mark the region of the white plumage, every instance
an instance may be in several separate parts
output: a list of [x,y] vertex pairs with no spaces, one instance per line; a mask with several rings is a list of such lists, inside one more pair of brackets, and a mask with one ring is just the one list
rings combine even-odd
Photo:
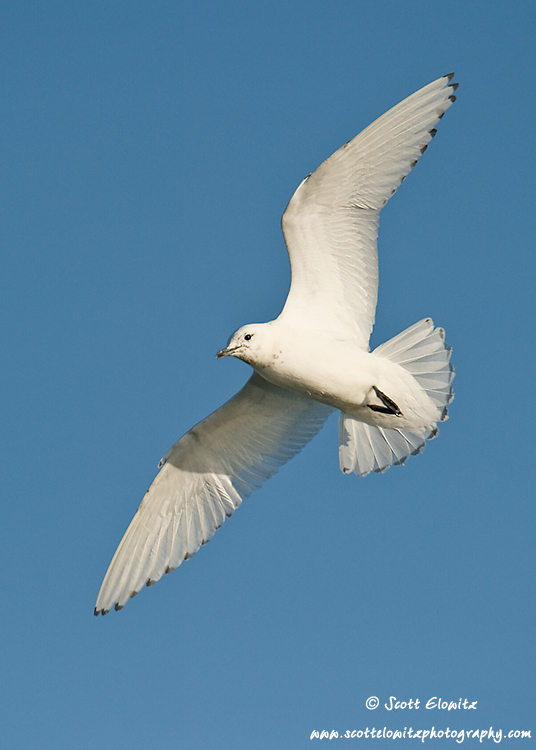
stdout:
[[450,351],[444,344],[444,332],[426,318],[371,352],[368,345],[376,308],[378,280],[376,240],[380,210],[415,164],[435,133],[434,126],[455,99],[451,74],[429,84],[390,110],[329,158],[300,184],[284,213],[282,226],[291,262],[292,284],[284,309],[275,321],[241,327],[218,356],[236,356],[251,365],[255,372],[239,393],[177,442],[160,461],[161,468],[120,543],[103,582],[95,608],[95,615],[120,608],[145,585],[150,585],[191,557],[238,507],[240,502],[314,437],[334,408],[339,410],[339,456],[342,471],[364,475],[372,471],[381,472],[423,449],[426,441],[437,434],[437,422],[446,419],[448,402],[452,399]]

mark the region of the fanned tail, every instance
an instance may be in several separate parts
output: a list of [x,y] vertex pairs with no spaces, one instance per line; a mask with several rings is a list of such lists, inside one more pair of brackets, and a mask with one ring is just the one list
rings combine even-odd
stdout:
[[[345,473],[353,472],[362,477],[372,471],[383,472],[390,466],[403,464],[410,455],[415,455],[423,450],[427,441],[435,437],[439,431],[435,423],[412,429],[384,428],[367,424],[341,412],[339,423],[339,454],[341,470]],[[454,371],[450,361],[451,349],[445,345],[443,328],[435,328],[432,320],[428,318],[420,321],[377,348],[375,353],[387,358],[409,371],[437,407],[436,421],[445,421],[448,417],[448,404],[453,400],[452,383]]]

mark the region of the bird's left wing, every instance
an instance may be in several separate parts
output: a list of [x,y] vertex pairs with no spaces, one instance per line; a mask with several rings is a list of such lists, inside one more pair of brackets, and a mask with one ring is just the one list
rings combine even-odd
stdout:
[[303,448],[317,433],[331,412],[331,407],[275,386],[255,373],[242,389],[218,410],[194,427],[171,448],[161,462],[162,468],[149,489],[115,553],[100,590],[94,614],[106,614],[113,606],[117,611],[145,585],[151,585],[197,552],[249,494]]
[[298,187],[283,216],[282,226],[290,257],[292,276],[291,288],[281,317],[296,326],[313,330],[340,340],[351,340],[366,350],[374,321],[377,297],[378,271],[376,243],[380,210],[413,167],[435,133],[434,126],[456,98],[453,93],[458,85],[451,83],[452,75],[447,75],[424,87],[388,111],[323,163]]

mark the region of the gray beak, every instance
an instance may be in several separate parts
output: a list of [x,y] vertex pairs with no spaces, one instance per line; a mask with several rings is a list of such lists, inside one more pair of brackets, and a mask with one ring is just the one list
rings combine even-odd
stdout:
[[222,358],[230,355],[235,351],[237,347],[227,347],[217,352],[216,355],[217,358]]

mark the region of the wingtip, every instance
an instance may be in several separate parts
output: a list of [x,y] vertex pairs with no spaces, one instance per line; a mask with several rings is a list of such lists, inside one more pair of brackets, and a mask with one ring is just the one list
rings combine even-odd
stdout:
[[[459,86],[459,82],[451,83],[451,82],[455,74],[453,72],[442,77],[447,79],[448,83],[448,87],[452,89],[454,91],[456,91]],[[455,100],[455,98],[449,97],[453,103]]]

